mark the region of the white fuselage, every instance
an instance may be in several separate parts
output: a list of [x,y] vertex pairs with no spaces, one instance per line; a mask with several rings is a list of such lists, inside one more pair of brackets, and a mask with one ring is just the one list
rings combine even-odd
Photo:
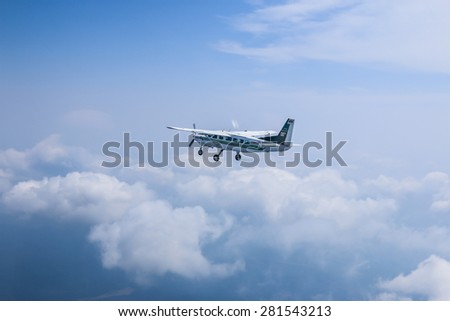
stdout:
[[[291,143],[280,144],[261,138],[254,137],[254,132],[236,132],[216,131],[218,132],[202,133],[197,133],[194,138],[194,140],[203,146],[220,148],[226,150],[231,150],[239,152],[258,152],[281,151],[287,150],[291,147]],[[256,132],[262,134],[268,138],[275,132],[269,132]],[[247,136],[248,134],[252,134],[252,136]]]

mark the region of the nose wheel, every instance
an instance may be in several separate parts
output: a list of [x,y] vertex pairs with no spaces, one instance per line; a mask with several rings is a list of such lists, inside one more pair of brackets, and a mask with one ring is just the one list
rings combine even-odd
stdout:
[[238,153],[235,155],[235,159],[238,161],[242,160],[241,159],[241,155],[242,154]]
[[199,156],[203,155],[203,150],[201,149],[198,150],[198,155],[201,155]]

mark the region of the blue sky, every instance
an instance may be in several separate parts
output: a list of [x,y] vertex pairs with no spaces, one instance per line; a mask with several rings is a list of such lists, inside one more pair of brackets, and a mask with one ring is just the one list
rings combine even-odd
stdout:
[[[297,299],[372,300],[387,299],[449,299],[450,265],[450,194],[449,161],[450,45],[448,5],[439,1],[387,1],[333,0],[307,1],[170,1],[0,1],[0,132],[0,258],[0,300],[92,299],[245,300]],[[226,129],[237,119],[241,129],[279,129],[288,117],[296,119],[294,141],[300,145],[312,140],[324,143],[326,131],[332,131],[336,140],[349,140],[341,152],[349,167],[273,168],[261,165],[256,168],[178,168],[172,163],[167,168],[137,167],[108,169],[101,167],[103,142],[122,139],[123,132],[130,132],[133,140],[157,142],[172,141],[174,133],[166,129],[166,125]]]

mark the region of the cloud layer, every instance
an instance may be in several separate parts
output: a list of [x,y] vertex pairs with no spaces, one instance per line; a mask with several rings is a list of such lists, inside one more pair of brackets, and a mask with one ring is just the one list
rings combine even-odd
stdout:
[[[318,169],[303,174],[296,169],[282,169],[263,167],[244,169],[216,168],[181,168],[171,167],[158,170],[134,167],[101,173],[93,171],[68,171],[66,175],[45,176],[40,170],[42,163],[52,164],[53,157],[37,162],[26,161],[24,166],[8,168],[8,162],[4,161],[1,173],[4,180],[1,204],[8,212],[23,216],[48,217],[71,222],[80,222],[91,227],[88,240],[98,246],[103,264],[107,268],[118,268],[127,272],[140,284],[150,284],[158,277],[172,274],[189,279],[225,278],[232,275],[244,277],[248,271],[247,261],[275,252],[285,265],[300,258],[309,266],[320,267],[324,273],[335,276],[338,270],[342,282],[355,283],[365,274],[367,288],[374,287],[382,292],[365,292],[365,298],[407,298],[416,295],[431,299],[447,298],[447,293],[439,287],[439,280],[445,279],[448,265],[450,235],[448,214],[450,199],[450,179],[446,173],[432,172],[421,178],[408,177],[399,179],[383,175],[370,179],[348,179],[341,171]],[[404,271],[424,257],[431,257],[405,277]],[[380,255],[387,262],[393,262],[387,273],[381,274]],[[58,143],[64,159],[69,158],[73,149]],[[14,153],[27,156],[46,144],[40,143],[29,151]],[[437,271],[440,277],[417,281]],[[28,172],[42,178],[22,179]],[[399,257],[405,264],[394,264]],[[271,263],[266,267],[273,273]],[[47,149],[54,150],[50,143]],[[3,151],[4,160],[8,153]],[[287,273],[295,273],[288,268]]]

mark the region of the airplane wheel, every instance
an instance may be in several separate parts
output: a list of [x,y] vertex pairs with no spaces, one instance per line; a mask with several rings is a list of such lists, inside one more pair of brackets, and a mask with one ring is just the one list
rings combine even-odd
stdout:
[[201,149],[198,150],[198,155],[201,155],[199,156],[203,155],[203,150]]
[[241,155],[240,154],[236,154],[235,157],[235,158],[238,162],[241,158]]
[[218,156],[217,154],[213,156],[214,161],[217,161],[215,162],[219,161],[219,154]]

